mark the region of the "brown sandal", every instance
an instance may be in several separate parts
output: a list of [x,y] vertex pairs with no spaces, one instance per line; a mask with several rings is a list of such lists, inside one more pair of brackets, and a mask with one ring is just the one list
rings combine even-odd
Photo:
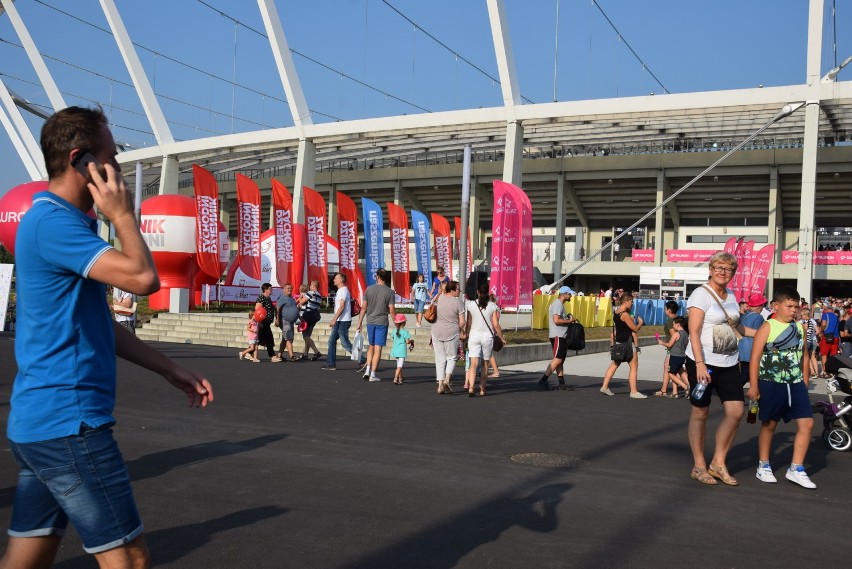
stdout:
[[698,467],[694,467],[691,472],[691,478],[700,482],[707,485],[717,485],[718,483],[713,476],[708,473],[707,469]]
[[721,480],[725,484],[731,486],[735,486],[739,485],[738,481],[734,477],[729,474],[728,469],[724,466],[717,467],[711,464],[707,470],[710,475]]

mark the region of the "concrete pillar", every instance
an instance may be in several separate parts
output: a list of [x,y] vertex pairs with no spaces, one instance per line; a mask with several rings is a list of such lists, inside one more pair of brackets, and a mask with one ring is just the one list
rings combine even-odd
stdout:
[[565,250],[565,228],[566,208],[565,185],[565,178],[562,172],[557,179],[556,212],[555,245],[552,260],[552,271],[555,279],[562,277],[563,261]]
[[818,101],[809,101],[806,105],[805,114],[805,129],[802,159],[802,170],[800,202],[800,225],[798,245],[797,290],[802,297],[812,301],[813,260],[813,252],[815,248],[816,233],[815,222],[815,196],[818,134],[820,109]]
[[402,187],[401,180],[397,179],[394,184],[394,198],[393,203],[398,206],[402,206],[402,199],[401,195]]
[[471,230],[471,248],[475,260],[485,259],[485,252],[481,250],[482,244],[482,234],[480,226],[481,212],[480,213],[481,200],[479,196],[480,186],[476,177],[472,177],[471,182],[470,209],[470,218],[469,222]]
[[508,122],[504,155],[503,181],[513,184],[519,187],[522,187],[522,163],[523,141],[523,127],[520,121]]
[[159,187],[158,191],[159,195],[169,195],[178,193],[179,161],[177,157],[171,156],[164,156],[162,163]]
[[304,185],[313,189],[315,185],[316,147],[312,140],[305,139],[300,139],[299,143],[293,191],[293,206],[294,216],[296,223],[305,223],[303,189]]
[[169,305],[169,313],[188,313],[189,311],[190,290],[186,289],[170,288]]
[[662,266],[664,257],[665,215],[665,208],[659,206],[665,199],[666,178],[663,170],[659,170],[657,174],[656,204],[660,208],[656,210],[655,219],[655,265]]
[[327,201],[327,234],[336,240],[338,239],[338,210],[336,202],[337,195],[336,184],[331,184],[329,191],[329,195]]
[[768,297],[771,298],[774,292],[774,280],[776,264],[780,263],[781,256],[784,245],[782,237],[783,225],[783,215],[781,197],[779,188],[778,173],[778,168],[776,164],[770,167],[769,190],[769,213],[767,227],[767,243],[775,243],[776,247],[775,251],[768,274],[767,285]]

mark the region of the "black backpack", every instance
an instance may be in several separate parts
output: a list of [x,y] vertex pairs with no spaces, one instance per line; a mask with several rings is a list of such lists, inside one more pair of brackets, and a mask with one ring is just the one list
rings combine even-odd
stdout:
[[576,321],[575,321],[566,327],[565,337],[567,344],[568,350],[572,350],[578,352],[584,349],[586,345],[584,328],[582,324]]

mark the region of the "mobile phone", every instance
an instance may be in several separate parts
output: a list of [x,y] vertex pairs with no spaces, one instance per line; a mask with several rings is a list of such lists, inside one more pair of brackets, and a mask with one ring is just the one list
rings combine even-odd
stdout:
[[71,164],[74,168],[84,176],[87,180],[91,181],[91,177],[88,168],[88,163],[94,163],[98,169],[102,169],[102,165],[95,156],[85,149],[80,149],[76,156],[72,159]]

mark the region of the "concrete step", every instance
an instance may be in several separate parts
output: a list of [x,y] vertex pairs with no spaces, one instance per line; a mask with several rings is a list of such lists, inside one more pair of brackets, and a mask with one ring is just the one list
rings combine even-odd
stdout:
[[[147,341],[154,341],[210,345],[241,349],[246,348],[245,330],[246,316],[238,313],[230,314],[202,313],[178,314],[162,313],[137,330],[138,337]],[[552,349],[549,343],[507,345],[497,356],[501,366],[537,361],[548,360],[552,357]],[[408,361],[427,363],[435,362],[433,352],[429,346],[430,329],[427,324],[419,330],[412,325],[408,328],[415,341],[415,349],[409,356]],[[327,325],[331,314],[323,314],[323,319],[316,326],[312,337],[323,355],[327,349],[327,341],[330,331]],[[580,355],[608,351],[609,340],[589,341]],[[293,350],[298,354],[304,350],[304,344],[300,334],[296,333]],[[650,338],[640,338],[640,346],[656,345],[656,339]],[[338,360],[348,360],[349,356],[338,345]],[[389,345],[383,352],[383,359],[391,360]],[[276,342],[280,342],[280,330],[276,329],[274,335]],[[355,329],[350,327],[350,340],[354,337]],[[413,315],[409,320],[413,325]]]

